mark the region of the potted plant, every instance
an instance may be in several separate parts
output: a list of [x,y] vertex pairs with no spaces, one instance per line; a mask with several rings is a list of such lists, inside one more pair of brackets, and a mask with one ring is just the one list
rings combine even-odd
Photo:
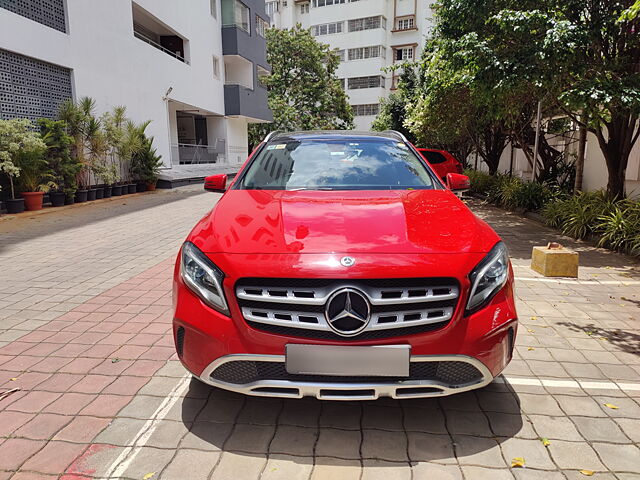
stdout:
[[76,179],[81,167],[80,163],[71,156],[71,146],[73,143],[73,138],[66,133],[66,123],[63,121],[56,121],[48,119],[39,119],[38,123],[43,141],[47,147],[44,157],[53,177],[52,181],[59,186],[57,189],[49,192],[49,198],[52,206],[56,207],[66,204],[69,197],[74,195],[77,188]]
[[25,119],[13,119],[11,120],[0,120],[0,169],[9,179],[11,191],[11,198],[7,200],[7,209],[9,213],[21,213],[24,209],[24,199],[16,199],[15,193],[14,180],[20,177],[22,173],[20,163],[20,155],[26,153],[35,152],[41,155],[46,148],[46,146],[38,134],[32,130],[32,125],[30,121]]
[[160,168],[162,165],[161,157],[153,146],[153,137],[147,137],[142,132],[142,147],[137,153],[132,156],[131,169],[132,175],[143,183],[146,190],[155,190]]
[[58,185],[53,180],[53,176],[45,158],[46,147],[35,150],[28,150],[18,151],[17,160],[20,170],[20,176],[18,180],[20,187],[21,195],[24,199],[25,208],[28,212],[42,209],[44,194],[48,192],[52,189],[57,189]]

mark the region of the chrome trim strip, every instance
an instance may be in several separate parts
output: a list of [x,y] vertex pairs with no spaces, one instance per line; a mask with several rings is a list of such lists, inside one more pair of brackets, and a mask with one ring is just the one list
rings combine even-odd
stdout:
[[[263,380],[242,385],[232,384],[211,379],[211,375],[216,368],[225,363],[235,361],[285,362],[287,358],[283,355],[230,354],[219,358],[206,367],[199,378],[203,382],[212,386],[248,395],[268,397],[295,398],[310,396],[323,400],[373,400],[383,397],[390,397],[396,399],[433,397],[450,395],[484,387],[493,381],[493,377],[487,367],[478,359],[464,355],[433,355],[411,356],[410,362],[456,361],[469,363],[476,367],[482,374],[482,380],[474,383],[459,385],[448,385],[440,382],[419,380],[410,380],[393,382],[357,383],[311,382],[294,382],[287,380]],[[411,388],[430,388],[436,391],[411,393]],[[362,391],[362,395],[340,395],[348,391],[355,393]],[[337,395],[331,395],[330,391],[335,391]]]

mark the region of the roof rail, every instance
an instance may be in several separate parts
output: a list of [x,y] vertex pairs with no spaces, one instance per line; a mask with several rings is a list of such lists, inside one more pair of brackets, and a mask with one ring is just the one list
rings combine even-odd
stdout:
[[281,133],[283,133],[277,130],[275,130],[271,132],[264,138],[263,142],[265,143],[268,142],[271,138],[277,134]]
[[380,133],[390,134],[395,136],[400,139],[406,143],[410,143],[406,137],[402,133],[395,130],[386,130]]

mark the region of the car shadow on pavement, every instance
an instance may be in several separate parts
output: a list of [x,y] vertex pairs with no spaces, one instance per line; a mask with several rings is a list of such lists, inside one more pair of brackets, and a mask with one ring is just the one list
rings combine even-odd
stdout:
[[524,420],[518,395],[503,377],[483,389],[445,397],[407,400],[401,401],[385,398],[374,401],[341,402],[312,399],[277,399],[246,396],[209,387],[193,378],[182,405],[182,420],[190,431],[181,441],[181,448],[196,448],[258,457],[285,455],[301,465],[307,465],[311,457],[315,458],[315,465],[333,465],[340,462],[380,461],[395,462],[433,462],[447,463],[461,457],[470,457],[501,461],[500,444],[514,437],[537,438],[530,423]]

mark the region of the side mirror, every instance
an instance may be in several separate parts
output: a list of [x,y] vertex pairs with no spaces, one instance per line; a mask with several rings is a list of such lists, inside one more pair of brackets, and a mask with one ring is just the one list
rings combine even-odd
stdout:
[[448,188],[452,191],[456,192],[465,191],[470,188],[470,180],[468,176],[460,174],[454,173],[448,173],[446,176],[446,184]]
[[225,192],[227,180],[227,174],[216,174],[218,175],[213,175],[205,177],[204,184],[204,188],[206,191],[217,192],[221,193]]

